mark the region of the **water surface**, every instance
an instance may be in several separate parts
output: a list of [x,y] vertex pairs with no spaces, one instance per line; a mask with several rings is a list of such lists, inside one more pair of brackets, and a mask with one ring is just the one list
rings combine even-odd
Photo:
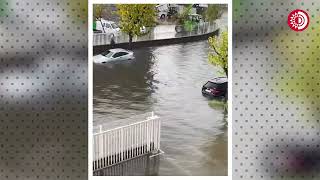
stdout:
[[114,122],[127,123],[122,119],[152,111],[162,118],[161,149],[166,153],[160,157],[158,172],[154,175],[227,175],[227,129],[225,125],[225,113],[223,109],[216,108],[212,109],[208,104],[208,100],[201,95],[201,87],[208,80],[219,75],[218,71],[215,67],[208,63],[208,53],[209,49],[207,41],[189,43],[158,47],[143,48],[134,50],[135,59],[130,62],[125,62],[114,64],[98,65],[94,65],[94,126],[107,123],[114,124]]

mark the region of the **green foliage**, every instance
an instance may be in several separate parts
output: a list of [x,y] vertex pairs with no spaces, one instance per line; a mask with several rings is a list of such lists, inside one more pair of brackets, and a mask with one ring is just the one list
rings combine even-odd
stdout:
[[100,21],[102,17],[103,7],[103,5],[99,4],[94,4],[93,7],[93,14],[94,20],[99,20]]
[[190,21],[185,21],[184,24],[184,28],[187,32],[191,32],[196,26],[196,24],[194,22]]
[[226,101],[218,100],[213,100],[209,101],[209,106],[214,109],[219,110],[223,110],[227,109],[227,103]]
[[179,15],[178,16],[178,24],[181,24],[182,25],[186,23],[184,22],[188,20],[188,15],[190,14],[192,7],[191,3],[190,5],[189,5],[185,8],[184,8],[182,13]]
[[209,62],[213,64],[222,68],[224,72],[225,75],[228,76],[228,34],[225,30],[224,33],[223,31],[219,37],[215,36],[211,37],[208,39],[211,50],[213,50],[213,52],[210,52],[209,55]]
[[143,26],[147,27],[151,27],[155,25],[156,14],[155,9],[155,5],[151,4],[118,4],[117,7],[118,10],[117,13],[120,17],[120,27],[122,31],[128,34],[130,38],[129,42],[131,43],[133,35],[140,36],[142,35],[140,28],[144,27]]
[[208,8],[205,12],[204,17],[206,21],[211,22],[219,18],[220,13],[221,11],[221,7],[217,5],[213,4],[209,4],[208,7]]

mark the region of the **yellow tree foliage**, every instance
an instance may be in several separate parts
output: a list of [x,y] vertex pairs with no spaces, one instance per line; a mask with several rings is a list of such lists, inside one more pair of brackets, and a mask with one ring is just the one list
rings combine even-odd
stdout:
[[224,32],[222,32],[220,36],[215,36],[211,37],[208,39],[210,48],[214,52],[210,52],[208,58],[209,58],[209,62],[213,64],[222,68],[226,76],[228,76],[228,34],[225,30]]
[[93,14],[94,20],[101,20],[102,17],[103,5],[99,4],[94,4],[93,7]]
[[120,26],[121,30],[129,35],[129,42],[131,46],[132,38],[134,36],[142,36],[141,29],[143,26],[147,27],[151,27],[155,25],[156,13],[155,9],[155,5],[151,4],[118,4],[117,7],[118,10],[117,13],[120,17]]

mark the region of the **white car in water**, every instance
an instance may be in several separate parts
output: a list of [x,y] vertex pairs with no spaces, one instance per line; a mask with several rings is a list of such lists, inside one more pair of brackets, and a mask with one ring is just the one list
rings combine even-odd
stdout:
[[100,54],[93,57],[93,62],[96,63],[104,63],[116,61],[131,60],[134,58],[133,53],[132,51],[127,50],[119,48],[115,48],[117,49],[111,49],[104,52]]

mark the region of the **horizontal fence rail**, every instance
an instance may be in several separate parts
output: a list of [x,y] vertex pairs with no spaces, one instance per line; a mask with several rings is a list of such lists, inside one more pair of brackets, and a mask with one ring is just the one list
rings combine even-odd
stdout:
[[152,175],[157,175],[159,168],[160,158],[161,157],[157,156],[153,158],[149,158],[149,156],[143,156],[138,158],[137,158],[109,167],[99,170],[93,172],[94,177],[95,176],[131,176]]
[[160,118],[156,116],[152,115],[144,120],[127,125],[104,131],[102,130],[97,133],[93,133],[93,170],[96,170],[108,167],[140,156],[152,153],[158,152],[160,149],[160,133],[161,125]]

